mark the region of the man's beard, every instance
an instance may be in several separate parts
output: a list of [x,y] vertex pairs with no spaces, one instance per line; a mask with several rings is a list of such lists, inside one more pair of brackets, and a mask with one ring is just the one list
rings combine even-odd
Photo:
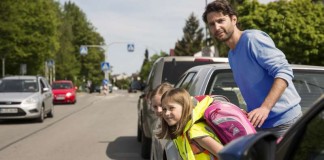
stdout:
[[217,40],[221,42],[225,42],[229,40],[232,36],[234,32],[234,30],[230,30],[230,32],[225,32],[224,30],[225,36],[221,38],[217,37],[216,38]]

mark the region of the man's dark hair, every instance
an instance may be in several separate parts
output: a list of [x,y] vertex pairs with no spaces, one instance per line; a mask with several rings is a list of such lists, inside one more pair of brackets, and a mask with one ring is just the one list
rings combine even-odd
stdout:
[[210,3],[206,6],[205,11],[202,16],[204,22],[207,23],[207,15],[212,12],[219,12],[224,14],[222,15],[229,15],[230,17],[234,15],[237,16],[237,14],[230,4],[227,0],[216,0]]

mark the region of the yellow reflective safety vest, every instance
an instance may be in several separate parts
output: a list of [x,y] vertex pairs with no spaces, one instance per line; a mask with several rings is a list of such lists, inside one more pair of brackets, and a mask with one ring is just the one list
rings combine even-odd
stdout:
[[200,102],[199,101],[193,111],[191,120],[187,123],[183,132],[181,136],[176,137],[173,141],[177,148],[179,152],[179,153],[183,160],[211,160],[218,159],[213,155],[208,152],[210,151],[204,149],[197,144],[193,145],[193,141],[192,139],[200,137],[210,136],[211,137],[220,143],[222,143],[220,141],[204,121],[198,121],[204,116],[204,112],[208,106],[212,103],[213,99],[211,97],[207,96]]

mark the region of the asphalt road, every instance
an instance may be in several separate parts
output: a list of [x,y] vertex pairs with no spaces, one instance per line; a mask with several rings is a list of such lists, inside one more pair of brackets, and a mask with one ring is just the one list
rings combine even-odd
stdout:
[[92,94],[82,93],[77,95],[77,103],[73,105],[55,105],[54,118],[47,118],[43,123],[39,123],[29,120],[0,121],[0,160],[105,160],[109,159],[120,160],[142,160],[140,157],[140,143],[136,141],[137,125],[137,102],[139,93],[132,93],[130,94],[125,91],[117,91],[106,96],[100,95],[97,93]]

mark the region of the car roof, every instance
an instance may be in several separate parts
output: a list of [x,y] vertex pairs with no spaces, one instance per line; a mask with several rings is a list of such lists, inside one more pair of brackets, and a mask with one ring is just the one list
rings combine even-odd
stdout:
[[228,58],[226,57],[201,57],[185,56],[168,56],[166,57],[161,57],[156,60],[156,62],[162,61],[169,62],[174,61],[172,60],[179,61],[198,61],[211,60],[215,62],[228,62]]
[[36,77],[41,77],[39,76],[25,75],[21,75],[17,76],[8,76],[3,78],[4,80],[7,79],[36,79]]
[[220,63],[218,64],[206,64],[193,67],[188,70],[188,71],[193,70],[198,70],[204,68],[210,68],[225,69],[230,69],[230,65],[227,63]]
[[53,81],[53,83],[72,83],[72,81],[70,80],[55,80],[57,81]]
[[320,70],[324,70],[324,66],[320,66],[310,65],[305,65],[297,64],[293,64],[291,65],[293,69],[305,69]]
[[[218,69],[230,69],[230,65],[227,63],[222,63],[218,64],[209,64],[201,65],[193,67],[190,69],[188,70],[195,70],[205,68],[212,68],[216,67]],[[324,72],[324,66],[307,65],[295,64],[291,64],[292,69],[305,70],[323,70]]]

